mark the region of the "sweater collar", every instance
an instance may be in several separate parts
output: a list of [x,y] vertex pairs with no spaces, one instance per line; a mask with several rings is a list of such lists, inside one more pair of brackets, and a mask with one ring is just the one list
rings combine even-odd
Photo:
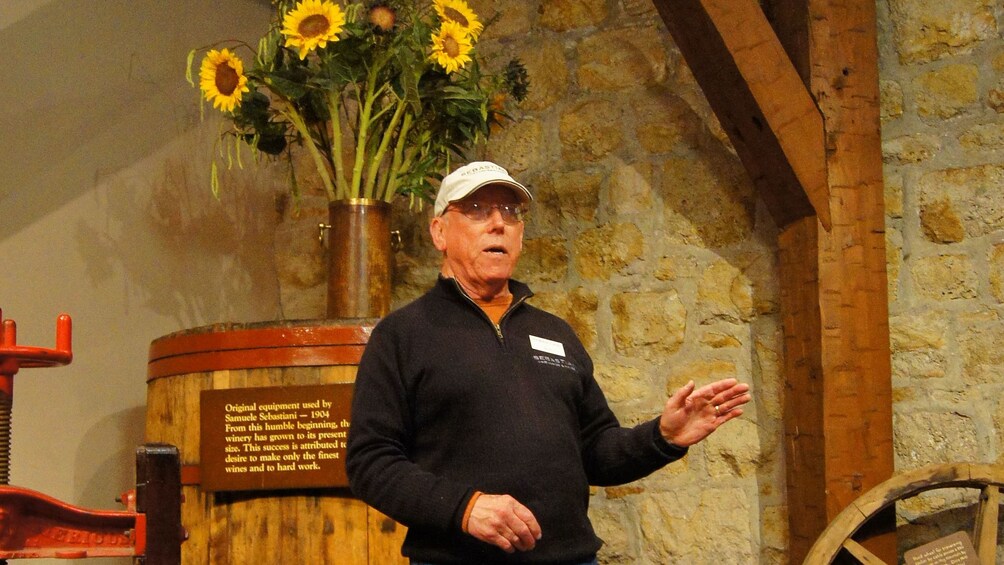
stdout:
[[[470,297],[467,296],[454,278],[450,277],[445,277],[441,274],[437,278],[437,283],[434,289],[436,293],[453,298],[469,301]],[[523,300],[529,298],[534,294],[526,284],[515,279],[509,279],[509,289],[513,297],[513,304],[517,304]]]

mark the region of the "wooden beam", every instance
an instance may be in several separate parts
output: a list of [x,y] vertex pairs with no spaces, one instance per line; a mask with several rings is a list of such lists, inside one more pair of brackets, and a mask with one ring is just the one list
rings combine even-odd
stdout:
[[[888,318],[875,4],[867,0],[766,0],[767,14],[785,14],[778,22],[778,33],[810,85],[809,89],[825,117],[828,183],[832,200],[833,230],[828,232],[801,225],[785,228],[779,239],[782,279],[781,309],[785,319],[785,343],[810,342],[805,348],[784,350],[787,387],[786,426],[790,523],[790,557],[799,563],[826,525],[857,497],[893,474],[891,371]],[[892,563],[896,558],[895,517],[891,510],[872,520],[869,529],[873,536],[864,543],[869,551]],[[825,495],[825,513],[819,516],[820,481]],[[811,340],[800,327],[814,328],[818,335]],[[815,251],[804,243],[815,239]]]
[[789,517],[789,554],[791,563],[799,563],[832,518],[827,511],[825,455],[825,431],[823,410],[824,382],[822,331],[819,301],[819,266],[818,262],[819,228],[813,216],[791,224],[780,232],[778,240],[780,296],[784,342],[783,368],[786,385],[784,399],[784,418],[787,501]]
[[826,175],[822,116],[759,6],[756,0],[653,0],[657,8],[778,226],[783,227],[801,218],[816,215],[825,228],[830,228],[830,202]]
[[[777,18],[783,38],[779,38],[755,0],[653,0],[780,228],[779,252],[786,388],[785,427],[791,563],[799,563],[829,522],[856,497],[890,477],[893,470],[890,361],[878,85],[875,6],[873,0],[765,0],[767,13]],[[864,542],[868,552],[895,563],[895,535],[882,535]],[[892,513],[879,518],[878,531],[895,527]]]
[[[833,231],[819,234],[820,310],[823,330],[824,412],[826,463],[827,514],[831,520],[855,498],[892,476],[894,470],[891,373],[883,173],[881,145],[876,5],[873,0],[809,0],[810,89],[826,119],[828,183],[833,204]],[[866,547],[889,562],[896,562],[895,514],[891,512],[871,529],[892,532],[865,542]]]
[[762,0],[761,5],[766,17],[805,85],[809,84],[810,61],[809,56],[808,6],[806,0]]

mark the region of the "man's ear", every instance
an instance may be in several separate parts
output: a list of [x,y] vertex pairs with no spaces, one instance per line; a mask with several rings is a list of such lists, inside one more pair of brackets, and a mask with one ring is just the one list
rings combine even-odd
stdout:
[[445,225],[445,220],[440,216],[434,216],[431,221],[429,228],[431,237],[434,245],[438,251],[445,252],[446,248]]

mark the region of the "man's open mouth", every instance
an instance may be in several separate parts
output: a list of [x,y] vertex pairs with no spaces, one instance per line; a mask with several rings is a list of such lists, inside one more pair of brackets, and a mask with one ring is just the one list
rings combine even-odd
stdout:
[[493,246],[485,249],[484,251],[488,253],[495,254],[503,254],[501,255],[508,254],[504,247],[500,246]]

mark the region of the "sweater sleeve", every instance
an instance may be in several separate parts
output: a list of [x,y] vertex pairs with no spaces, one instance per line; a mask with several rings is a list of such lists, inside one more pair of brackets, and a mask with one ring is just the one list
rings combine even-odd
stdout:
[[461,527],[465,509],[474,492],[472,487],[454,483],[422,469],[409,458],[413,437],[412,418],[405,378],[401,370],[399,338],[382,324],[385,320],[372,333],[360,363],[355,384],[347,451],[346,468],[352,492],[367,503],[408,527],[420,527],[457,532]]
[[609,486],[622,484],[643,478],[671,462],[682,458],[689,450],[669,443],[660,435],[658,427],[659,421],[658,417],[633,427],[622,427],[608,405],[605,396],[593,377],[590,365],[585,381],[584,399],[580,414],[580,425],[582,432],[583,462],[590,484],[598,486]]

